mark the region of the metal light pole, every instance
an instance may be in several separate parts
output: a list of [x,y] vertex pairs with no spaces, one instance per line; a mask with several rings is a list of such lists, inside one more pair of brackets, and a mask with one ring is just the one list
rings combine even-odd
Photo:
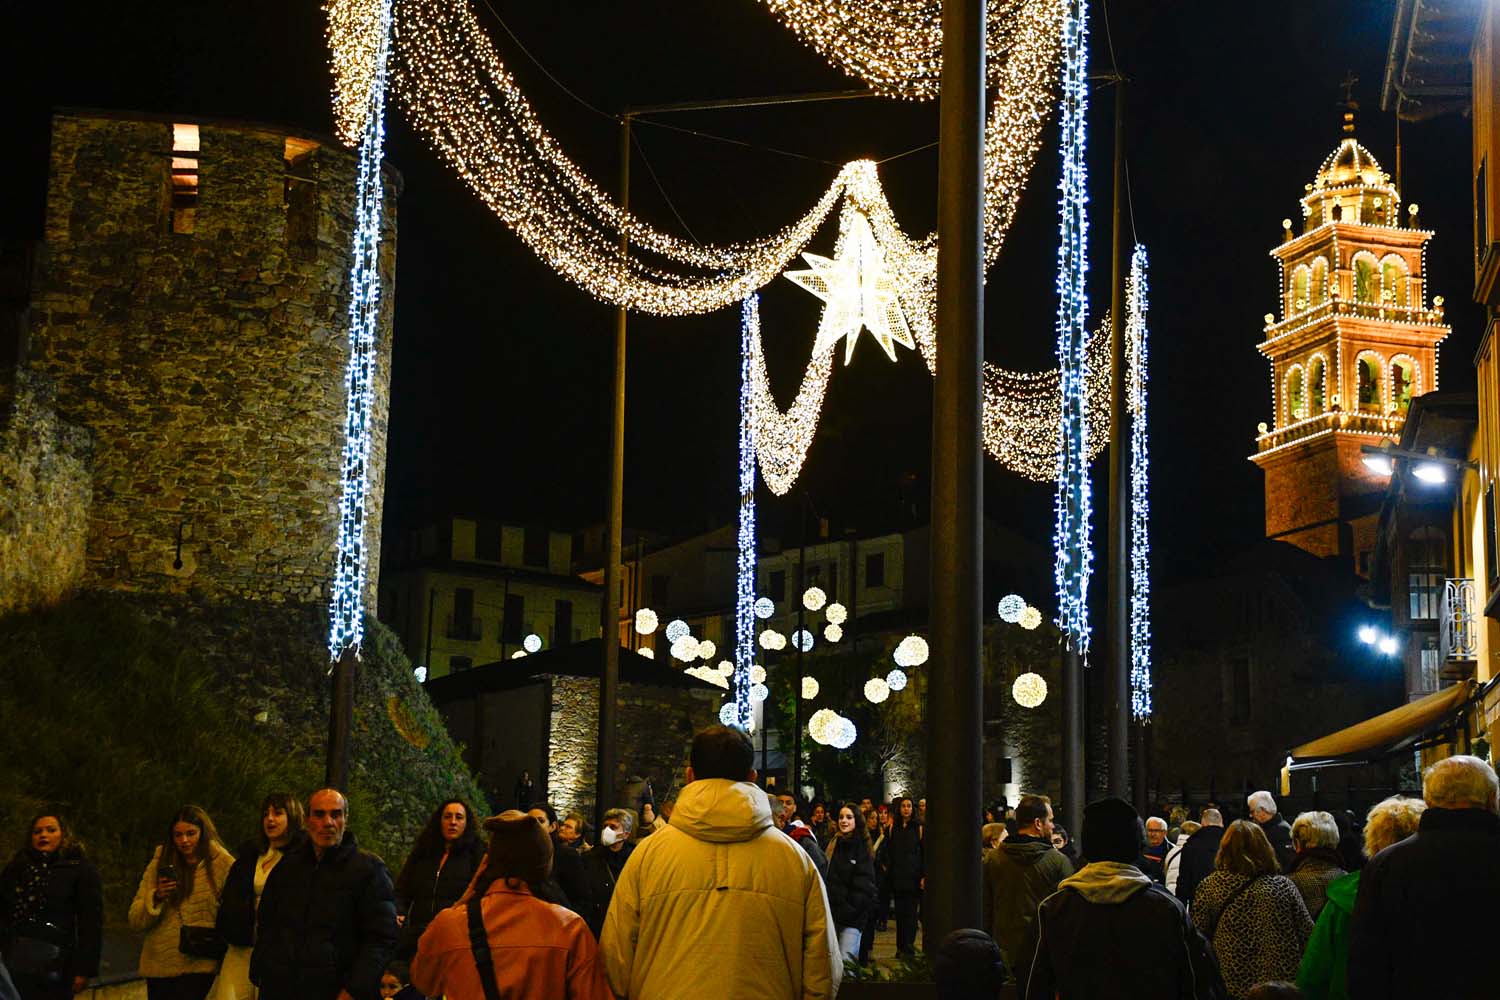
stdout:
[[937,286],[938,338],[933,413],[930,615],[931,651],[927,707],[928,763],[927,892],[923,915],[929,942],[938,942],[952,930],[981,923],[981,861],[976,829],[976,795],[981,779],[982,705],[982,467],[981,434],[983,339],[983,163],[986,3],[982,0],[947,0],[942,9],[943,67],[940,96],[940,157]]
[[1117,74],[1114,79],[1115,119],[1110,394],[1111,433],[1108,470],[1109,479],[1108,658],[1110,673],[1108,731],[1108,794],[1128,800],[1130,796],[1129,749],[1131,730],[1129,583],[1131,493],[1126,483],[1128,446],[1125,362],[1126,317],[1125,280],[1131,254],[1123,222],[1125,197],[1124,122],[1125,80]]

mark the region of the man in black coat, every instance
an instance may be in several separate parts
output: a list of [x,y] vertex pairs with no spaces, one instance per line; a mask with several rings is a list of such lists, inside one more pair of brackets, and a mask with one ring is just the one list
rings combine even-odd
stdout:
[[1292,841],[1290,824],[1280,816],[1275,799],[1268,790],[1251,793],[1246,802],[1252,817],[1266,835],[1275,853],[1283,873],[1289,872],[1295,863],[1296,856]]
[[394,951],[397,939],[396,909],[391,879],[384,863],[376,856],[358,848],[353,835],[345,830],[349,805],[342,792],[324,788],[311,796],[307,810],[307,841],[283,857],[268,877],[258,908],[256,944],[251,963],[251,979],[260,989],[261,1000],[374,1000],[378,997],[381,976]]
[[1210,1000],[1220,985],[1217,967],[1206,944],[1192,924],[1183,905],[1134,865],[1144,846],[1140,821],[1132,806],[1119,798],[1096,801],[1085,809],[1081,838],[1083,854],[1088,863],[1041,903],[1037,918],[1037,945],[1031,967],[1025,1000],[1084,1000],[1101,996],[1150,998],[1154,1000]]
[[586,893],[586,880],[583,865],[583,856],[569,848],[559,835],[559,824],[555,808],[546,802],[528,809],[528,814],[541,823],[548,833],[553,846],[553,865],[545,888],[556,897],[548,900],[582,914]]
[[1500,898],[1500,786],[1493,768],[1475,756],[1455,756],[1439,761],[1425,772],[1423,794],[1427,806],[1416,834],[1381,851],[1364,866],[1350,927],[1347,994],[1360,1000],[1401,997],[1462,998],[1495,996],[1493,969],[1480,955],[1462,954],[1458,941],[1490,925],[1495,900]]
[[630,840],[634,832],[635,814],[627,809],[611,809],[604,814],[599,845],[582,856],[580,897],[572,906],[584,918],[596,939],[600,936],[616,884],[623,869],[635,846]]
[[1181,852],[1176,890],[1176,896],[1185,905],[1190,905],[1198,884],[1213,871],[1216,856],[1225,831],[1222,814],[1216,808],[1207,808],[1201,813],[1201,828],[1189,837]]

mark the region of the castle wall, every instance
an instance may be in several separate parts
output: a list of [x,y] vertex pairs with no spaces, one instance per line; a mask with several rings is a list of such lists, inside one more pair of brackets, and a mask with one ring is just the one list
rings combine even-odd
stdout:
[[[356,157],[348,150],[262,127],[201,122],[198,195],[190,233],[173,232],[171,182],[173,122],[62,112],[54,118],[45,250],[35,298],[30,364],[56,381],[59,413],[94,432],[94,498],[87,525],[86,587],[280,602],[326,601],[336,541],[345,404],[346,319]],[[367,597],[373,608],[384,479],[393,301],[396,184],[388,175],[380,260],[384,291],[380,321],[367,543],[370,556]]]
[[0,401],[0,616],[55,603],[76,587],[84,574],[86,534],[92,498],[92,444],[88,432],[57,418],[47,381],[21,369],[8,387],[8,398]]

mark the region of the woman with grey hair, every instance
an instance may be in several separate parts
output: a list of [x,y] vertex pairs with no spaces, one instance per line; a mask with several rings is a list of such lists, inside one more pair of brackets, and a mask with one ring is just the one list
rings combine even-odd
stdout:
[[617,881],[626,861],[635,848],[632,837],[638,825],[633,811],[616,807],[605,812],[598,846],[583,855],[583,896],[578,909],[597,939],[601,932]]
[[1311,917],[1316,921],[1325,904],[1327,884],[1346,875],[1338,849],[1340,837],[1336,822],[1330,813],[1323,811],[1314,811],[1301,813],[1292,825],[1291,835],[1295,858],[1288,875],[1301,894]]

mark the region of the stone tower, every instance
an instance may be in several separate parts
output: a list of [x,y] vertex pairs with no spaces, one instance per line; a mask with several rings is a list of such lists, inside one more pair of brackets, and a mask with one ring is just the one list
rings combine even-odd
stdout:
[[[54,116],[44,250],[33,300],[33,327],[23,363],[55,384],[58,414],[93,434],[93,495],[87,523],[83,587],[313,605],[327,600],[337,534],[345,399],[350,249],[357,157],[332,139],[271,126],[129,113],[66,111]],[[380,267],[384,282],[371,470],[368,552],[378,552],[384,476],[395,249],[395,201],[400,177],[388,169]],[[370,566],[370,607],[379,571]]]
[[1361,460],[1361,446],[1397,438],[1412,398],[1438,388],[1438,344],[1447,336],[1440,296],[1428,305],[1423,250],[1433,233],[1419,228],[1415,203],[1402,216],[1399,192],[1370,152],[1353,137],[1353,114],[1346,114],[1343,139],[1323,163],[1301,199],[1302,231],[1283,220],[1283,242],[1271,251],[1280,271],[1280,314],[1267,314],[1259,350],[1271,363],[1273,416],[1260,426],[1254,462],[1264,471],[1267,538],[1290,542],[1316,555],[1347,557],[1358,574],[1366,576],[1375,538],[1375,519],[1387,480],[1368,471]]

